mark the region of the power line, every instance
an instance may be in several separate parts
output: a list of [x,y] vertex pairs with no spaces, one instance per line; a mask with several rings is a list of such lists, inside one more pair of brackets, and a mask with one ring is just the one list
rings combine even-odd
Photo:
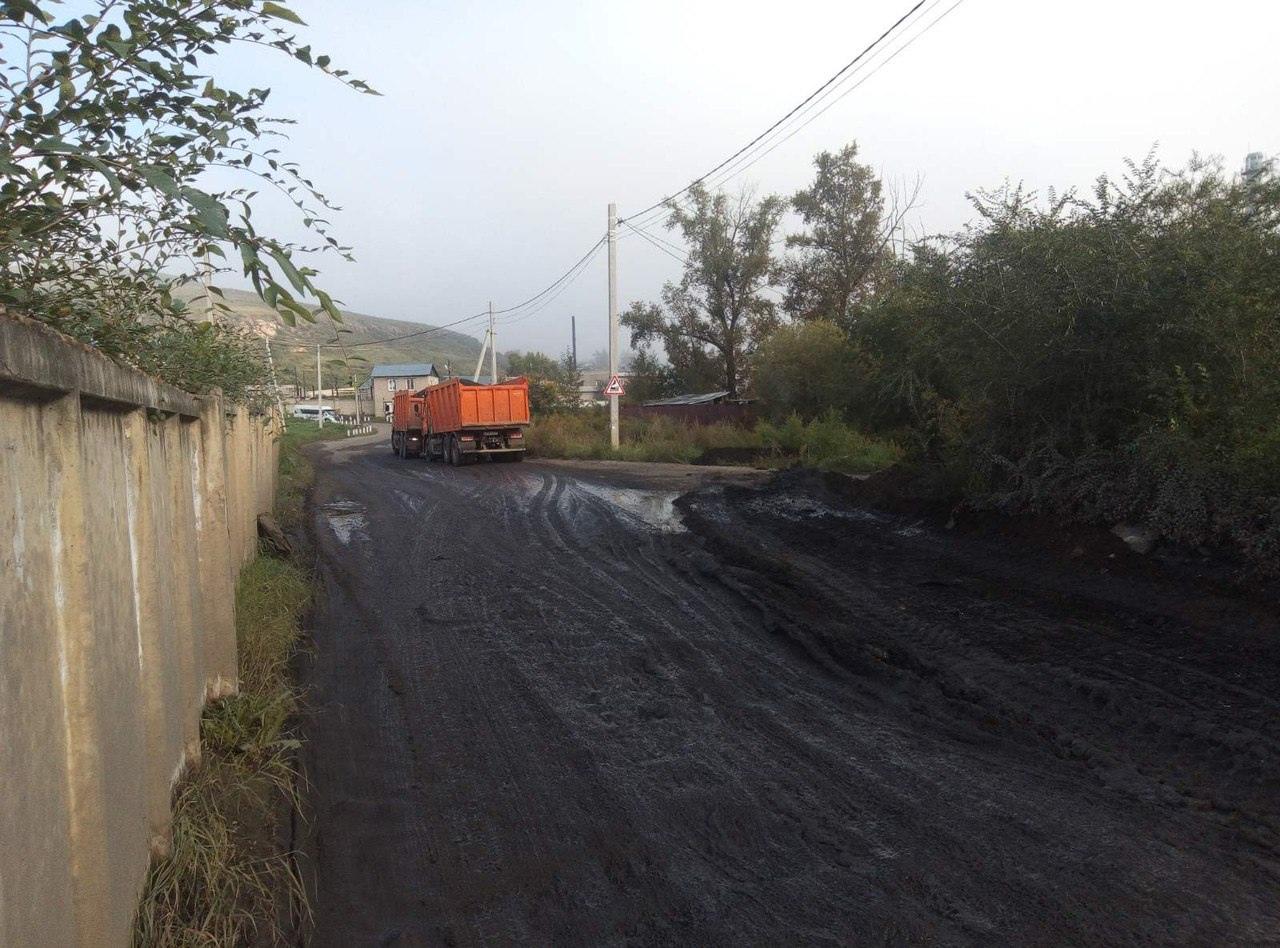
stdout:
[[[671,201],[681,205],[680,198],[699,184],[707,183],[716,188],[749,168],[814,121],[886,66],[965,1],[957,0],[940,15],[875,66],[857,82],[842,91],[816,112],[812,111],[879,55],[884,42],[925,7],[917,22],[944,0],[918,0],[906,12],[832,76],[766,129],[723,161],[673,194],[619,221],[662,252],[682,263],[687,262],[687,256],[675,245],[644,229],[645,225],[659,218]],[[606,233],[567,270],[537,293],[514,305],[494,311],[494,315],[509,315],[502,323],[511,324],[533,316],[545,309],[581,275],[608,238]],[[346,349],[386,344],[442,331],[488,316],[488,310],[441,325],[380,340],[370,340],[345,346],[338,340],[337,345],[327,344],[321,347]],[[779,138],[767,141],[794,118],[808,111],[813,112]],[[710,180],[722,171],[727,172],[714,182]],[[510,315],[525,309],[529,310],[517,316]]]
[[[495,310],[495,315],[513,313],[527,306],[554,291],[567,287],[581,272],[604,243],[607,237],[602,236],[571,268],[542,290],[522,302],[501,310]],[[324,344],[321,348],[355,348],[397,342],[438,332],[482,318],[487,318],[489,314],[486,310],[451,322],[396,336],[350,344],[344,347],[341,342]],[[503,322],[513,322],[525,317],[509,318]],[[531,315],[542,308],[538,307],[524,316]]]
[[[860,87],[933,28],[959,6],[965,0],[956,0],[949,7],[917,33],[895,50],[855,83],[850,86],[821,108],[743,165],[724,176],[717,183],[718,187],[744,171],[762,159],[820,117],[846,97]],[[933,0],[929,9],[936,7],[943,0]]]
[[668,256],[682,263],[687,263],[688,257],[681,251],[674,252],[663,245],[656,236],[631,224],[629,220],[623,220],[622,222],[639,236],[651,244],[657,249]]
[[[950,7],[907,41],[891,51],[881,48],[850,72],[846,66],[846,74],[835,83],[831,83],[810,97],[807,104],[792,110],[791,117],[801,116],[807,111],[812,113],[799,124],[792,127],[781,137],[772,142],[766,141],[769,133],[758,137],[756,151],[751,155],[751,145],[740,151],[741,157],[722,164],[724,172],[716,181],[710,180],[717,172],[709,172],[702,180],[712,189],[718,188],[762,159],[867,81],[951,13],[964,0],[957,0]],[[642,226],[654,223],[663,216],[664,205],[654,205],[637,215],[631,215],[632,219],[648,213],[648,218],[639,222]],[[886,52],[890,53],[856,83],[839,93],[839,89]],[[919,12],[912,27],[921,21],[944,0],[926,0],[927,6]],[[823,100],[838,92],[837,97],[815,112]],[[917,5],[898,22],[911,17],[921,5]],[[686,204],[676,196],[669,199],[682,208]],[[779,123],[775,123],[775,129],[780,129],[787,120],[785,116]]]
[[[650,243],[657,249],[683,264],[687,264],[689,257],[681,249],[649,231],[638,227],[628,221],[624,221],[627,227],[631,228],[636,234]],[[773,286],[763,283],[758,289],[776,294],[780,298],[785,298],[785,294]]]
[[927,0],[919,0],[886,30],[825,82],[783,116],[741,148],[716,166],[675,193],[663,198],[629,217],[637,217],[648,213],[687,192],[719,171],[770,134],[807,105],[846,73],[894,32],[907,20],[926,4]]
[[[456,320],[452,322],[397,336],[384,339],[372,340],[351,344],[345,348],[356,348],[374,345],[380,345],[417,337],[445,330],[479,318],[488,316],[487,309],[486,311]],[[322,348],[338,348],[342,346],[330,343],[322,346]]]
[[581,259],[574,269],[569,272],[556,289],[539,304],[518,315],[510,316],[501,321],[505,326],[516,323],[531,317],[547,308],[571,285],[584,273],[598,254],[600,249],[604,244],[603,239],[587,256]]
[[495,311],[495,315],[513,312],[524,307],[545,295],[570,276],[576,269],[587,261],[607,240],[607,235],[603,235],[568,271],[543,290],[518,304],[507,308]]

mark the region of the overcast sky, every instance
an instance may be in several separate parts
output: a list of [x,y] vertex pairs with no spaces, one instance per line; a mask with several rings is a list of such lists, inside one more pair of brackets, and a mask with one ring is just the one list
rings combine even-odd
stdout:
[[[383,93],[380,98],[362,96],[288,60],[256,50],[236,51],[217,71],[227,84],[272,86],[272,112],[298,120],[285,149],[344,210],[333,217],[336,233],[355,248],[357,262],[321,261],[322,282],[352,310],[437,324],[482,310],[491,298],[500,309],[525,299],[561,274],[604,233],[609,200],[625,216],[671,193],[733,153],[811,92],[910,7],[908,0],[673,0],[424,2],[420,0],[295,0],[290,4],[308,23],[304,39]],[[1280,71],[1274,67],[1280,4],[1076,0],[1057,4],[1019,0],[967,0],[814,122],[730,182],[786,195],[807,183],[813,154],[857,139],[864,159],[891,180],[924,179],[913,226],[928,232],[956,229],[971,217],[964,191],[1018,179],[1033,187],[1087,185],[1101,172],[1120,173],[1124,156],[1139,158],[1157,141],[1165,163],[1182,164],[1193,151],[1222,155],[1234,169],[1249,150],[1280,151]],[[605,257],[601,253],[581,277],[545,310],[499,328],[499,348],[562,352],[569,342],[569,314],[578,316],[580,355],[606,345]],[[619,243],[620,304],[655,297],[679,264],[634,237]],[[267,201],[259,211],[259,227],[292,235],[284,209]],[[903,38],[914,35],[953,5],[941,0]]]

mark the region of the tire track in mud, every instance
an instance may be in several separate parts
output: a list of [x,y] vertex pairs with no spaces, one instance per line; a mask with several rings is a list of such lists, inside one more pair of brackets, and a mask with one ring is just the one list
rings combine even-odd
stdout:
[[[352,784],[321,791],[383,803],[364,812],[318,813],[319,836],[335,843],[315,855],[320,890],[315,944],[575,944],[948,943],[1266,940],[1280,930],[1280,912],[1269,898],[1279,877],[1266,846],[1235,852],[1245,836],[1202,812],[1153,804],[1103,787],[1076,761],[1050,753],[1034,722],[1055,719],[1060,709],[1027,707],[1026,682],[1053,668],[1059,653],[996,655],[983,636],[1013,637],[1044,624],[1045,599],[1016,593],[975,610],[965,576],[937,576],[906,540],[826,523],[799,536],[784,521],[736,507],[738,487],[700,491],[685,500],[723,517],[710,531],[686,513],[687,533],[647,521],[630,503],[646,483],[524,464],[455,469],[351,450],[321,471],[317,494],[361,502],[368,509],[368,540],[359,553],[322,542],[323,576],[335,585],[318,621],[315,702],[324,711],[339,697],[380,729],[363,749],[350,746],[368,728],[307,735],[320,773]],[[1104,680],[1134,702],[1148,700],[1137,677],[1112,668],[1102,645],[1079,658],[1078,678]],[[343,637],[352,623],[365,627],[367,655]],[[852,537],[857,555],[829,557],[827,548]],[[984,721],[997,697],[1008,705],[998,727]],[[717,529],[752,537],[747,545],[717,542]],[[987,664],[967,675],[952,671],[980,653]]]
[[[942,553],[943,541],[928,537],[926,555],[898,539],[888,520],[870,527],[859,517],[857,546],[873,549],[912,573],[895,581],[876,569],[850,568],[842,556],[832,556],[822,535],[849,532],[849,522],[832,514],[803,520],[806,541],[816,547],[812,555],[795,549],[786,538],[795,529],[785,514],[769,516],[758,495],[741,495],[751,517],[753,554],[780,545],[792,550],[791,566],[816,590],[848,613],[875,617],[878,641],[913,670],[925,671],[943,693],[965,704],[970,715],[992,714],[1010,725],[999,729],[1005,738],[1021,736],[1048,745],[1055,755],[1082,763],[1105,784],[1140,799],[1218,812],[1223,819],[1252,826],[1246,836],[1261,844],[1273,866],[1280,804],[1280,777],[1260,787],[1268,792],[1263,807],[1242,810],[1170,778],[1193,767],[1216,766],[1215,757],[1229,757],[1262,780],[1260,768],[1239,758],[1280,760],[1272,733],[1277,726],[1277,700],[1155,651],[1145,644],[1152,631],[1139,620],[1153,615],[1145,601],[1116,628],[1109,615],[1075,589],[1056,617],[1049,609],[1050,600],[1034,594],[1047,577],[1051,591],[1059,585],[1051,574],[999,600],[993,596],[980,559],[967,561]],[[733,548],[734,501],[709,494],[692,503],[693,520],[718,543]],[[1151,733],[1163,734],[1180,726],[1168,713],[1176,710],[1199,722],[1185,727],[1158,756],[1161,766],[1146,766],[1098,743],[1128,732],[1129,752],[1143,758]],[[930,598],[926,618],[915,619],[913,606],[901,606],[905,590],[939,570],[956,577]],[[1205,750],[1221,733],[1202,719],[1217,719],[1223,705],[1232,712],[1222,721],[1230,744],[1207,756]],[[1170,668],[1176,670],[1177,692],[1150,677]],[[1180,768],[1175,760],[1181,744],[1194,744],[1194,752]],[[956,608],[957,602],[981,607],[977,634],[972,609]],[[1252,708],[1221,700],[1225,694],[1243,697]],[[894,600],[910,614],[893,621]],[[1048,714],[1035,711],[1036,700],[1049,706]],[[839,643],[840,629],[823,633]],[[1257,725],[1242,723],[1248,709]],[[1031,570],[1014,565],[1014,572],[1029,576]],[[1172,624],[1165,611],[1157,627]],[[969,629],[961,636],[951,627],[958,624]],[[1061,683],[1072,685],[1063,700]],[[956,551],[974,557],[976,550]]]

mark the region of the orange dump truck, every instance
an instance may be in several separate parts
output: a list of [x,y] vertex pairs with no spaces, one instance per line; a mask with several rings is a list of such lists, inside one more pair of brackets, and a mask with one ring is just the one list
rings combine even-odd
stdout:
[[531,422],[527,379],[518,378],[490,385],[455,379],[411,393],[397,392],[394,404],[392,446],[401,457],[417,456],[423,453],[430,459],[443,459],[454,465],[470,463],[488,455],[496,461],[520,461],[524,455],[524,428]]

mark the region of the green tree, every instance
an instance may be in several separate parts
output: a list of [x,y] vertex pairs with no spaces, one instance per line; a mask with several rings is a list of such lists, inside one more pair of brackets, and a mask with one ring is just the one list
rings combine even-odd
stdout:
[[782,418],[795,414],[806,420],[816,418],[832,410],[843,414],[854,401],[863,380],[859,368],[859,355],[843,331],[830,321],[813,320],[779,327],[760,344],[753,361],[753,389],[771,415]]
[[792,196],[791,206],[806,227],[806,232],[787,236],[787,246],[798,251],[779,265],[777,279],[788,287],[782,308],[798,319],[826,319],[844,325],[851,323],[856,308],[863,304],[882,282],[891,258],[891,239],[912,201],[895,201],[887,213],[883,184],[870,167],[857,161],[858,147],[852,142],[837,153],[822,152],[813,159],[816,172],[812,185]]
[[577,407],[579,403],[578,391],[581,384],[581,374],[572,366],[572,357],[567,355],[559,361],[541,352],[513,353],[507,355],[507,367],[510,375],[526,377],[529,381],[531,409],[535,412],[564,410]]
[[629,403],[636,404],[672,396],[678,393],[679,384],[674,371],[671,366],[662,362],[647,348],[641,348],[632,354],[627,369],[631,376],[627,379],[625,400]]
[[[216,324],[183,342],[181,336],[198,331],[170,290],[206,260],[226,261],[230,254],[264,299],[288,322],[324,311],[340,322],[339,310],[297,255],[308,248],[349,255],[328,231],[324,216],[331,206],[299,169],[270,145],[279,124],[264,112],[269,89],[226,89],[210,71],[218,53],[236,43],[268,47],[363,91],[372,91],[296,38],[297,15],[279,3],[245,0],[98,0],[66,12],[51,0],[11,0],[0,4],[0,258],[0,305],[23,312],[181,384],[198,387],[216,381],[192,360],[222,344],[231,358],[242,343]],[[312,248],[287,243],[258,232],[250,218],[255,190],[265,186],[286,194],[315,240]],[[163,360],[148,355],[159,333],[169,352]]]
[[680,281],[664,285],[661,304],[634,302],[621,319],[631,331],[633,345],[641,347],[652,341],[661,341],[671,365],[690,379],[714,366],[715,383],[737,396],[744,387],[749,357],[757,339],[776,324],[776,306],[761,294],[771,272],[771,242],[783,211],[783,200],[773,195],[756,202],[746,190],[733,199],[723,193],[710,193],[700,184],[688,190],[689,209],[672,200],[668,229],[679,229],[690,249]]

